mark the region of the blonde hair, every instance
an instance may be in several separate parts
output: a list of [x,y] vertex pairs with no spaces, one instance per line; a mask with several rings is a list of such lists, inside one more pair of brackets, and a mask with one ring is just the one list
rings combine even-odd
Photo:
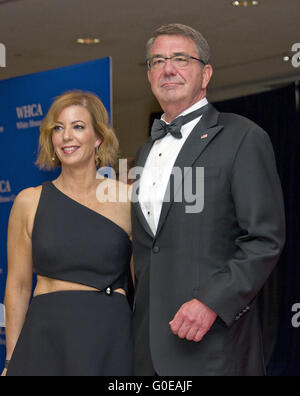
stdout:
[[39,147],[39,152],[36,164],[42,169],[46,169],[50,170],[61,165],[60,161],[55,154],[52,142],[52,134],[58,118],[61,112],[67,107],[75,105],[81,106],[87,109],[91,115],[92,123],[96,135],[103,141],[95,155],[95,161],[96,167],[115,166],[119,155],[119,142],[113,130],[109,125],[108,114],[102,102],[95,94],[78,90],[73,91],[69,91],[57,97],[51,106],[46,116],[43,120],[40,128]]

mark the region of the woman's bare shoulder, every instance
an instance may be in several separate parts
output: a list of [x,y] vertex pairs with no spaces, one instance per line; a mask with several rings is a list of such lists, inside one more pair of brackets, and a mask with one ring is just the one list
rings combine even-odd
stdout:
[[39,201],[42,189],[42,186],[36,186],[38,187],[33,187],[27,188],[23,190],[19,193],[15,199],[13,207],[14,212],[15,211],[23,211],[27,212],[36,207],[38,202]]
[[31,204],[29,203],[36,199],[40,196],[42,189],[42,185],[35,187],[30,187],[20,191],[15,200],[15,202],[17,202],[21,204]]

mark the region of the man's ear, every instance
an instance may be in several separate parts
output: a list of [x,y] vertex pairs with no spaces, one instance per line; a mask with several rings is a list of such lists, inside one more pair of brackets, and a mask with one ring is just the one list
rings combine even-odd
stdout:
[[212,77],[213,73],[213,69],[211,65],[209,64],[207,65],[205,65],[203,69],[203,79],[202,88],[205,89],[206,89]]
[[148,69],[147,74],[148,80],[151,85],[151,71],[149,70]]

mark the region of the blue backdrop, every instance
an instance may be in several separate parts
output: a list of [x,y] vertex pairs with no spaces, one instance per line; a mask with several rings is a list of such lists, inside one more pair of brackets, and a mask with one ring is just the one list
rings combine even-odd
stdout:
[[38,148],[39,126],[55,97],[68,90],[79,89],[92,92],[98,95],[104,104],[109,114],[111,121],[112,117],[112,97],[111,58],[105,58],[97,60],[49,71],[0,81],[0,250],[0,373],[4,365],[5,355],[4,314],[3,303],[7,270],[6,237],[9,214],[15,197],[22,189],[39,185],[44,181],[55,178],[58,172],[50,172],[40,171],[34,164],[37,158]]

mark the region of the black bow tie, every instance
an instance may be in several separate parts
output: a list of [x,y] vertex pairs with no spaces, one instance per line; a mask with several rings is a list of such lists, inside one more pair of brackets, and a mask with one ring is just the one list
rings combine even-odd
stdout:
[[188,114],[187,115],[178,117],[169,124],[166,124],[163,120],[155,119],[151,131],[151,136],[153,141],[160,139],[164,137],[169,133],[173,136],[178,139],[182,138],[181,129],[182,126],[187,123],[190,122],[196,118],[200,117],[207,109],[209,105],[205,105],[199,109]]

